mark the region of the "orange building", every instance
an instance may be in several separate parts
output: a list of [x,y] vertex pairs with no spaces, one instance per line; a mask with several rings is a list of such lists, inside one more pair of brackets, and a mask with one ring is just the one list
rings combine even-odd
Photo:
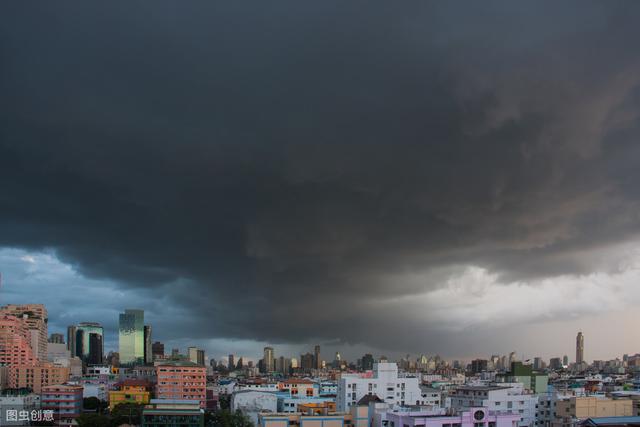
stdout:
[[37,365],[37,360],[32,350],[30,332],[23,318],[5,314],[0,317],[0,364],[5,365]]
[[115,390],[109,391],[109,404],[110,410],[114,409],[116,405],[123,403],[129,403],[146,404],[150,403],[152,384],[146,380],[134,379],[127,379],[119,383],[115,384]]
[[37,365],[14,365],[10,366],[8,384],[9,388],[30,388],[34,393],[39,394],[44,386],[63,384],[69,379],[70,372],[70,368],[55,365],[48,363],[44,363]]
[[47,357],[48,327],[48,314],[44,304],[30,304],[18,305],[10,304],[0,308],[0,315],[10,315],[22,319],[28,332],[28,341],[32,348],[34,356],[40,360],[45,361]]
[[192,400],[199,400],[202,408],[205,408],[206,398],[206,367],[187,361],[166,361],[156,366],[157,377],[156,396],[159,399]]

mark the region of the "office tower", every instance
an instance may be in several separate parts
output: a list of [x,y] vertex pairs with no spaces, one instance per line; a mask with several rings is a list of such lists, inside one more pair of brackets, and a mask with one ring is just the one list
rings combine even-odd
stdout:
[[288,375],[290,371],[291,367],[291,360],[283,356],[281,356],[275,360],[275,368],[276,372],[282,373],[284,375]]
[[[99,323],[91,322],[83,322],[75,326],[75,351],[71,349],[71,356],[76,356],[82,359],[83,362],[87,364],[98,364],[102,363],[104,351],[104,335],[103,328]],[[100,347],[93,349],[91,346],[91,335],[93,334],[99,335],[101,339],[94,338],[94,344]],[[91,353],[95,356],[92,362],[89,361]],[[102,355],[97,359],[98,354]],[[101,362],[94,362],[99,359]]]
[[476,359],[471,362],[471,372],[475,374],[487,371],[488,369],[488,361],[484,359]]
[[49,338],[48,342],[51,343],[59,344],[63,344],[65,343],[64,339],[64,335],[59,333],[52,333]]
[[76,355],[76,336],[77,330],[75,325],[70,325],[67,329],[67,349],[69,350],[71,357],[77,356]]
[[553,370],[557,370],[562,369],[562,361],[560,358],[556,357],[557,358],[551,358],[549,364],[549,368]]
[[119,353],[121,366],[132,366],[138,364],[143,364],[144,360],[144,349],[145,345],[144,334],[144,311],[139,309],[127,309],[119,315]]
[[180,356],[180,352],[178,348],[173,348],[171,353],[171,357],[174,358],[176,358]]
[[300,356],[300,366],[303,371],[309,371],[315,368],[315,360],[314,355],[310,353],[307,353]]
[[196,364],[200,366],[205,366],[205,357],[204,350],[202,350],[192,346],[188,348],[188,357],[191,362]]
[[568,366],[569,364],[569,359],[567,355],[564,355],[562,359],[562,363],[564,366]]
[[541,370],[544,368],[544,364],[541,357],[536,357],[534,358],[533,369],[536,370]]
[[314,350],[314,361],[315,369],[319,369],[318,370],[322,368],[322,362],[320,356],[320,345],[315,345]]
[[144,328],[144,363],[149,365],[153,363],[152,342],[151,338],[152,329],[150,325],[145,325]]
[[102,334],[98,333],[89,333],[89,353],[87,356],[86,363],[89,365],[99,365],[103,364],[103,338]]
[[160,358],[164,358],[164,344],[161,342],[154,342],[152,345],[152,356],[154,360]]
[[584,361],[584,337],[582,333],[583,332],[578,332],[576,339],[576,364],[581,365]]
[[47,311],[44,305],[40,304],[30,304],[18,305],[10,304],[0,308],[0,314],[15,316],[22,318],[29,332],[30,338],[30,344],[36,357],[42,361],[46,361],[47,357],[48,327],[48,318]]
[[516,353],[514,352],[510,352],[512,353],[509,353],[508,361],[508,365],[509,367],[511,366],[513,362],[517,361]]
[[240,370],[243,369],[244,365],[244,362],[242,357],[240,357],[236,365],[236,369]]
[[228,357],[228,362],[227,366],[229,371],[230,371],[234,370],[235,366],[235,361],[234,356],[233,354],[229,354]]
[[274,352],[274,351],[272,347],[265,347],[264,350],[264,355],[263,357],[265,369],[266,372],[273,372],[275,368],[274,357],[275,359]]
[[291,369],[297,369],[299,367],[298,360],[294,357],[293,359],[292,357],[290,361],[291,365]]
[[213,358],[211,358],[209,363],[211,367],[215,370],[217,367],[217,363],[215,359]]
[[365,354],[362,358],[361,363],[361,367],[363,371],[372,370],[373,368],[374,363],[374,359],[372,355],[370,354]]

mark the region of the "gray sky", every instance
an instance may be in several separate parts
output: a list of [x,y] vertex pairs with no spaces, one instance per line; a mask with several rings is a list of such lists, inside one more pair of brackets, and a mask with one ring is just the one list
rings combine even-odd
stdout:
[[46,302],[53,330],[80,321],[103,321],[114,345],[117,313],[126,307],[144,308],[158,338],[171,345],[199,344],[215,356],[232,352],[255,357],[267,341],[282,353],[297,353],[321,342],[327,359],[339,348],[350,359],[369,351],[391,355],[424,353],[463,358],[515,350],[527,357],[573,355],[575,332],[585,332],[587,358],[609,358],[639,351],[640,329],[632,327],[640,298],[639,273],[640,86],[639,2],[347,2],[251,1],[229,4],[202,2],[109,3],[0,4],[0,266],[5,278],[0,302]]

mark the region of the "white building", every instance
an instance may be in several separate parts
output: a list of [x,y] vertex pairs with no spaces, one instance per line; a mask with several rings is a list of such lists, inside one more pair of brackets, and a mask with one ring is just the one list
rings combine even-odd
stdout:
[[438,407],[443,406],[442,399],[442,395],[441,390],[421,385],[420,384],[421,396],[421,406],[427,406]]
[[417,377],[399,376],[396,363],[381,362],[374,364],[373,373],[357,374],[343,374],[338,383],[336,402],[336,409],[340,412],[347,412],[351,406],[356,404],[364,395],[375,395],[385,403],[399,405],[419,405],[422,401],[422,395]]
[[334,402],[334,398],[328,397],[303,397],[280,396],[278,399],[278,412],[283,413],[294,413],[298,412],[298,405],[301,404],[317,403]]
[[529,394],[524,391],[522,383],[511,383],[506,386],[461,386],[450,392],[448,400],[449,406],[457,411],[465,410],[475,407],[485,407],[492,411],[499,413],[508,413],[520,415],[520,420],[518,424],[521,427],[534,427],[536,420],[536,406],[538,402],[538,396],[533,394]]
[[258,414],[261,412],[269,412],[278,413],[278,399],[275,392],[265,391],[244,390],[242,391],[236,391],[232,394],[230,407],[233,412],[239,410],[251,419],[254,425],[258,425]]
[[28,394],[4,395],[0,396],[0,424],[3,426],[19,425],[21,426],[25,425],[25,421],[9,421],[7,414],[7,410],[12,411],[28,411],[30,415],[32,410],[40,410],[40,396],[36,394],[30,393]]

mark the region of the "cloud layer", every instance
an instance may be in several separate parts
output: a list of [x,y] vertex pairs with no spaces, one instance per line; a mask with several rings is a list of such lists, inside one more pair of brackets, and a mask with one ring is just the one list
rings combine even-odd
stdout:
[[[25,5],[2,4],[0,136],[0,246],[50,253],[89,280],[107,280],[123,292],[138,292],[150,306],[159,303],[176,317],[168,337],[217,338],[296,343],[317,339],[418,352],[423,347],[451,354],[473,353],[488,346],[472,338],[451,338],[450,330],[492,324],[499,316],[536,324],[585,313],[580,307],[629,310],[616,304],[629,288],[618,285],[629,265],[621,266],[621,248],[634,248],[640,229],[638,213],[640,81],[640,57],[637,52],[639,6],[635,2],[435,3],[318,2],[311,4],[286,1],[268,4],[155,3],[153,8],[124,3],[102,8],[82,3],[50,4],[34,10]],[[590,298],[566,305],[556,301],[583,290]],[[547,307],[543,312],[513,302],[527,298]],[[554,305],[544,298],[555,288],[560,292]],[[464,309],[469,300],[484,305],[480,311]],[[516,333],[506,328],[504,341]]]

